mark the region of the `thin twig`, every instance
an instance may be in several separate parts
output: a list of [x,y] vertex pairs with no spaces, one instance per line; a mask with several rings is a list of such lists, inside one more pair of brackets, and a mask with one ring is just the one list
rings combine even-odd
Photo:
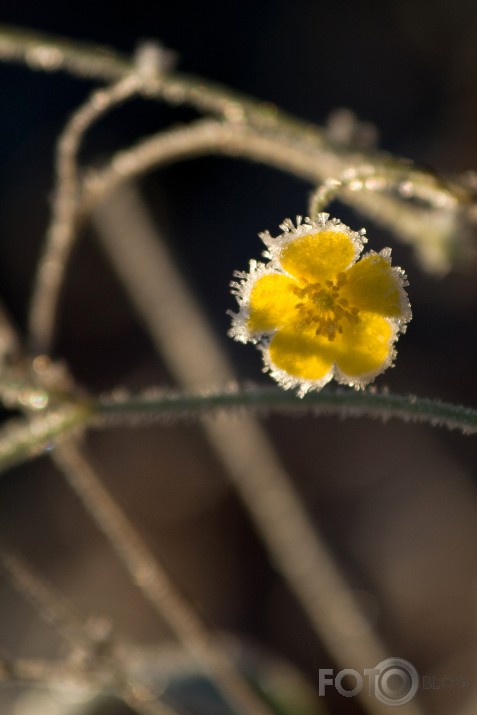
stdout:
[[[7,25],[0,25],[0,61],[21,63],[32,69],[48,72],[64,71],[76,76],[110,83],[116,82],[138,69],[136,58],[123,55],[106,46],[94,45]],[[156,93],[157,97],[175,105],[187,103],[208,114],[214,114],[227,120],[252,124],[258,127],[280,128],[296,132],[317,144],[330,143],[322,132],[312,125],[295,119],[267,103],[254,100],[240,93],[231,91],[223,86],[197,76],[170,72]]]
[[[326,180],[325,189],[327,200],[333,199],[339,190],[339,198],[363,214],[370,216],[377,224],[399,236],[404,241],[413,245],[424,267],[433,272],[442,273],[450,269],[451,254],[464,256],[468,246],[458,229],[459,210],[466,200],[455,185],[446,183],[399,162],[367,164],[366,171],[377,176],[382,172],[386,173],[388,187],[391,175],[398,195],[377,194],[355,189],[356,185],[346,179],[336,180],[328,177],[342,176],[349,166],[370,159],[356,154],[342,155],[325,147],[310,147],[307,143],[280,133],[267,133],[243,124],[233,124],[207,119],[198,121],[188,126],[173,128],[142,140],[132,147],[118,152],[103,169],[95,169],[87,172],[83,181],[82,201],[79,210],[83,218],[119,185],[148,171],[171,163],[201,155],[216,154],[260,162],[292,174],[315,185]],[[413,194],[435,200],[434,208],[423,208],[405,203]],[[361,188],[371,188],[372,179],[368,177],[367,185]]]
[[11,584],[33,607],[38,615],[58,632],[62,638],[78,649],[85,649],[91,647],[91,639],[82,622],[74,611],[71,605],[64,597],[57,593],[45,579],[35,572],[31,566],[17,554],[1,546],[0,550],[0,563],[7,575]]
[[[119,655],[120,651],[127,652],[127,647],[108,629],[106,643],[103,637],[98,638],[98,634],[93,635],[93,629],[84,624],[74,610],[71,604],[60,594],[22,558],[8,550],[0,548],[0,563],[6,572],[12,585],[33,606],[40,617],[55,628],[59,635],[71,645],[75,652],[75,663],[68,666],[72,672],[66,675],[69,681],[75,673],[74,666],[76,664],[77,676],[88,686],[99,690],[106,685],[111,689],[140,715],[177,715],[176,711],[164,703],[157,700],[157,696],[142,683],[137,681]],[[13,667],[13,674],[18,673],[35,672],[38,677],[42,671]],[[53,672],[57,683],[62,682],[55,666]],[[77,660],[80,653],[82,660]],[[54,665],[48,665],[49,670]]]
[[111,87],[94,91],[87,100],[72,116],[58,140],[56,166],[56,186],[51,223],[47,233],[45,246],[39,262],[32,296],[29,320],[29,332],[32,349],[35,353],[49,352],[52,340],[59,294],[63,280],[68,259],[74,242],[79,194],[77,156],[80,143],[87,129],[105,113],[138,92],[142,84],[142,78],[136,74],[127,76]]
[[330,203],[346,190],[359,194],[363,191],[377,192],[390,191],[395,191],[406,199],[415,198],[427,203],[434,208],[455,210],[458,206],[458,200],[455,191],[445,185],[443,181],[434,176],[416,169],[409,171],[410,167],[408,162],[401,162],[393,161],[378,167],[370,164],[351,166],[346,169],[341,176],[327,178],[311,195],[309,202],[309,214],[312,218],[327,208]]
[[[232,419],[220,413],[212,418],[204,417],[202,423],[209,440],[242,498],[267,546],[273,561],[281,571],[310,619],[313,626],[336,662],[363,672],[388,656],[387,650],[368,624],[327,548],[311,524],[285,472],[257,420],[250,416]],[[95,211],[94,220],[108,254],[161,355],[180,384],[191,391],[218,380],[233,381],[233,372],[187,286],[178,273],[140,199],[132,187],[125,187]],[[362,706],[374,715],[388,715],[387,708],[376,699],[362,695]],[[421,712],[416,704],[402,705],[402,715],[416,715]],[[345,620],[350,628],[340,629],[335,625]],[[360,639],[350,638],[346,633],[360,633]],[[129,239],[131,235],[135,236],[133,245]]]
[[57,447],[52,456],[54,461],[64,474],[71,486],[82,500],[87,511],[107,538],[129,573],[133,582],[150,602],[157,613],[168,623],[183,645],[212,679],[228,701],[244,715],[270,715],[269,710],[237,670],[228,653],[181,596],[155,557],[112,497],[102,484],[90,463],[75,442],[70,440]]
[[64,71],[76,76],[91,79],[103,80],[109,83],[117,81],[132,70],[130,58],[103,46],[84,43],[75,43],[68,39],[36,32],[18,27],[1,24],[0,29],[0,60],[4,62],[22,63],[31,69],[51,72]]
[[[351,153],[338,143],[329,140],[325,132],[315,125],[291,116],[267,102],[262,102],[201,77],[167,71],[161,78],[161,83],[149,85],[148,94],[172,104],[189,104],[204,113],[218,116],[234,125],[245,125],[268,132],[288,134],[289,147],[296,141],[307,144],[309,149],[313,146],[327,151],[337,158],[341,157],[345,165],[370,163],[377,167],[394,161],[389,155],[382,153],[371,155]],[[109,83],[117,81],[138,70],[138,61],[141,55],[141,45],[133,58],[121,54],[106,46],[94,45],[5,25],[0,25],[0,61],[20,62],[31,68],[50,72],[65,71],[80,77],[92,78]],[[461,180],[450,188],[463,198],[467,192]],[[167,56],[168,52],[157,43],[158,50]],[[432,175],[418,170],[418,174],[427,175],[432,182]],[[408,165],[411,175],[414,170],[413,165]]]
[[[229,90],[202,78],[169,72],[163,75],[160,82],[147,82],[147,95],[174,104],[190,104],[202,112],[220,117],[239,133],[244,126],[251,135],[245,157],[253,152],[252,139],[256,133],[261,145],[265,134],[272,145],[272,158],[278,142],[292,152],[295,146],[301,146],[305,153],[317,154],[316,167],[322,167],[318,181],[341,174],[347,166],[369,164],[378,169],[393,163],[392,159],[385,154],[352,152],[330,141],[320,128],[292,117],[274,107]],[[407,241],[416,244],[425,269],[442,273],[449,269],[452,254],[456,248],[454,237],[457,232],[459,215],[470,220],[469,208],[473,200],[473,190],[459,179],[454,182],[446,182],[446,189],[455,196],[461,210],[458,216],[441,209],[426,212],[418,211],[393,197],[376,195],[371,198],[364,193],[344,192],[342,198]],[[3,26],[0,30],[0,60],[22,62],[33,68],[49,71],[65,70],[80,76],[96,76],[98,80],[115,81],[139,69],[137,58],[130,60],[106,48],[83,44]],[[408,164],[408,180],[417,185],[426,174]],[[456,253],[460,254],[466,249],[465,245]],[[438,244],[434,247],[429,245],[433,240]]]

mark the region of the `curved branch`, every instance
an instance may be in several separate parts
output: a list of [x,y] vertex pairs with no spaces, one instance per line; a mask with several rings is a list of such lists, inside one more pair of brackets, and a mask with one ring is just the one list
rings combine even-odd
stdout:
[[43,254],[39,262],[32,296],[29,320],[29,332],[33,350],[37,352],[49,352],[51,345],[59,296],[68,260],[76,234],[76,221],[78,213],[79,191],[77,156],[81,141],[87,129],[105,113],[138,92],[142,83],[140,76],[132,74],[107,88],[94,91],[87,100],[73,115],[66,125],[58,141],[56,163],[56,188],[51,221],[47,234]]
[[[259,162],[286,172],[315,185],[332,177],[341,177],[347,168],[364,159],[357,155],[342,155],[322,147],[310,147],[306,142],[290,141],[290,137],[277,132],[270,133],[242,124],[234,124],[204,118],[186,126],[175,127],[142,140],[130,148],[117,152],[103,169],[91,169],[85,174],[80,211],[83,219],[118,186],[150,170],[163,167],[174,162],[206,155],[219,155]],[[406,202],[410,195],[400,197],[381,193],[370,193],[347,186],[346,182],[330,180],[324,187],[330,200],[334,198],[335,186],[340,189],[340,199],[414,247],[424,267],[431,272],[441,274],[449,270],[451,253],[465,254],[467,244],[460,233],[461,244],[456,252],[456,240],[462,197],[457,200],[458,190],[455,186],[440,183],[430,175],[397,162],[391,165],[366,164],[367,170],[378,175],[385,172],[417,194],[427,192],[429,198],[448,198],[448,202],[432,208],[414,206]]]

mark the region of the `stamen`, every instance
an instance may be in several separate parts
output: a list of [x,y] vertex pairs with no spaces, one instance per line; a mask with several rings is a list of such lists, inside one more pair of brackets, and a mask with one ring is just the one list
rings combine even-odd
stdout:
[[302,287],[294,286],[291,291],[301,300],[295,306],[300,316],[299,327],[305,327],[316,323],[315,335],[326,337],[331,343],[335,340],[337,335],[343,333],[342,320],[346,320],[353,325],[359,322],[359,309],[354,306],[349,307],[349,301],[345,298],[340,298],[340,290],[347,280],[346,274],[340,271],[334,280],[325,280],[323,285],[319,282],[311,284],[306,282]]

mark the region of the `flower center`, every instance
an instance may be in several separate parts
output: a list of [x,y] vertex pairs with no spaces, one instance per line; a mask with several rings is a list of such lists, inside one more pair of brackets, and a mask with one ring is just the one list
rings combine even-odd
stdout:
[[315,325],[315,335],[325,337],[330,341],[334,341],[337,335],[343,332],[343,322],[355,323],[359,321],[359,308],[350,306],[347,299],[340,296],[340,290],[346,282],[346,275],[340,271],[334,281],[328,280],[323,283],[317,282],[312,284],[308,283],[301,287],[293,287],[293,293],[301,300],[295,305],[300,317],[299,327]]

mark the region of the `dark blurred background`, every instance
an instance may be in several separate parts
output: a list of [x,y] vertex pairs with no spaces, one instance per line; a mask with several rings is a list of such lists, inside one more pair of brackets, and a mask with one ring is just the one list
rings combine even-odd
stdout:
[[[36,2],[0,2],[0,22],[108,45],[129,54],[142,39],[156,38],[179,54],[179,70],[201,75],[270,102],[302,118],[322,124],[334,109],[346,107],[377,128],[381,148],[441,171],[458,172],[477,167],[477,6],[472,0],[376,2],[285,0],[253,2],[135,2],[131,5]],[[411,660],[421,673],[475,678],[477,647],[477,506],[475,486],[476,438],[398,423],[274,418],[264,422],[321,532],[395,655]],[[184,590],[213,624],[264,645],[295,663],[316,686],[318,668],[334,666],[276,573],[197,425],[177,425],[93,434],[88,445],[113,490]],[[150,210],[167,233],[173,254],[243,379],[264,381],[258,352],[227,340],[227,310],[235,307],[227,289],[234,269],[242,269],[263,250],[256,233],[305,212],[310,186],[273,170],[221,158],[207,157],[152,173],[140,183]],[[23,332],[32,280],[49,215],[55,141],[68,117],[95,85],[63,74],[45,75],[16,65],[0,66],[0,295]],[[156,642],[164,633],[46,457],[11,471],[1,482],[0,517],[3,535],[87,613],[107,613],[120,631],[141,642]],[[460,266],[445,277],[428,276],[415,261],[413,252],[346,209],[336,206],[333,212],[356,229],[366,224],[371,248],[392,245],[396,263],[408,271],[414,318],[400,344],[397,366],[377,380],[382,388],[477,405],[475,377],[477,290],[473,266]],[[97,392],[122,385],[137,389],[153,384],[172,384],[88,227],[74,253],[62,307],[56,350],[84,386]],[[111,152],[172,123],[188,121],[194,112],[137,100],[109,115],[88,133],[81,156],[84,163],[104,161]],[[36,619],[5,582],[0,583],[0,642],[16,655],[51,655],[59,652],[53,634]],[[456,711],[472,695],[472,687],[423,693],[434,713]],[[331,695],[333,713],[359,713],[358,703]]]

